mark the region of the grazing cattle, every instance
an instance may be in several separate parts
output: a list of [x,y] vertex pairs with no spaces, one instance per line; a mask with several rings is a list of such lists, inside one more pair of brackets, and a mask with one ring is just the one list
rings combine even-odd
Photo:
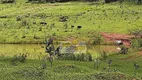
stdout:
[[40,22],[41,25],[47,25],[47,23],[45,22]]
[[77,29],[81,29],[83,27],[81,26],[77,26]]

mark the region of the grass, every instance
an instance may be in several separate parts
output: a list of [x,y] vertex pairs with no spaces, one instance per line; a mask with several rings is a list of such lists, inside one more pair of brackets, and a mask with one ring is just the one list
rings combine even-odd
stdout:
[[[57,41],[70,39],[71,36],[74,39],[84,40],[88,42],[92,40],[96,33],[97,32],[111,32],[118,33],[129,34],[129,30],[141,29],[142,20],[141,15],[142,17],[141,10],[141,5],[132,5],[126,4],[128,5],[116,3],[108,4],[93,4],[86,2],[87,3],[83,2],[78,3],[78,2],[57,3],[53,4],[49,3],[45,4],[37,4],[25,3],[20,0],[17,0],[17,4],[0,4],[0,16],[7,16],[7,18],[0,18],[0,27],[1,25],[0,32],[0,43],[40,43],[44,42],[45,38],[51,36],[56,37]],[[60,22],[60,17],[62,17],[63,16],[68,16],[67,22]],[[19,21],[16,21],[17,16],[21,16],[23,20]],[[47,25],[40,25],[40,22],[47,22]],[[78,26],[81,25],[83,29],[77,30],[77,26]],[[76,26],[72,29],[71,30],[71,25],[72,25]],[[32,24],[35,20],[36,24]],[[52,26],[50,25],[55,24],[55,26],[50,27]],[[67,24],[67,27],[63,25]],[[24,22],[26,20],[27,24]],[[26,24],[23,26],[21,25]]]
[[[109,58],[105,61],[100,61],[99,63],[99,67],[98,69],[94,68],[94,61],[90,62],[73,61],[67,60],[55,60],[54,59],[52,69],[48,60],[46,60],[46,68],[44,69],[42,69],[42,60],[36,59],[33,60],[29,59],[25,61],[27,62],[22,63],[18,62],[15,66],[11,64],[11,59],[13,58],[5,57],[0,57],[0,69],[1,73],[0,74],[0,78],[3,80],[36,80],[48,80],[46,79],[55,80],[59,80],[57,79],[64,80],[102,80],[111,80],[109,79],[116,80],[132,80],[134,77],[136,80],[140,80],[141,76],[141,71],[142,71],[141,67],[140,67],[136,73],[136,75],[134,75],[134,71],[133,62],[135,61],[128,60],[122,61],[124,60],[120,60],[120,58],[128,56],[129,55],[122,55],[118,54],[120,55],[115,55],[108,57]],[[108,59],[112,59],[113,61],[110,67],[109,69],[106,61],[110,60]],[[142,62],[141,64],[141,57],[136,59],[137,63],[141,66]],[[107,69],[104,69],[105,68]]]
[[[38,4],[24,3],[24,0],[17,0],[16,4],[0,4],[0,43],[44,43],[45,39],[51,36],[57,40],[55,41],[70,40],[75,43],[80,41],[93,42],[95,38],[99,32],[112,32],[116,33],[129,34],[129,30],[141,29],[142,21],[142,16],[141,12],[142,10],[141,5],[130,4],[126,3],[120,4],[118,2],[109,4],[94,4],[87,2],[76,2],[58,3],[50,4],[52,3],[42,4]],[[74,61],[66,60],[54,60],[52,68],[48,60],[47,59],[43,65],[43,62],[39,56],[43,57],[45,53],[43,49],[34,47],[34,50],[26,50],[30,53],[29,58],[24,62],[16,62],[16,66],[11,64],[12,57],[6,57],[5,55],[11,56],[16,53],[23,53],[26,49],[15,48],[18,50],[7,52],[14,47],[7,48],[6,50],[4,46],[1,50],[2,54],[0,58],[0,78],[3,80],[60,80],[117,80],[131,80],[135,79],[138,80],[142,79],[141,73],[142,71],[141,65],[142,66],[141,58],[142,56],[137,54],[134,50],[130,50],[128,54],[124,55],[115,53],[109,55],[106,60],[100,60],[97,64],[93,61],[89,62]],[[87,51],[93,55],[93,60],[100,56],[97,50],[99,48],[89,47],[92,48]],[[138,70],[135,70],[134,65],[134,61],[140,66]],[[66,17],[68,18],[66,22],[61,22],[61,17]],[[41,25],[40,22],[47,22],[47,25]],[[77,30],[77,26],[82,26],[81,30]],[[113,60],[109,67],[108,61]],[[28,48],[29,49],[33,48],[31,44]],[[75,27],[71,29],[71,25],[74,25]],[[98,64],[98,69],[94,67]],[[19,22],[15,20],[19,18]],[[43,70],[42,67],[47,67]],[[37,24],[33,24],[34,21]],[[33,55],[37,53],[39,55]],[[140,57],[135,57],[135,55]]]

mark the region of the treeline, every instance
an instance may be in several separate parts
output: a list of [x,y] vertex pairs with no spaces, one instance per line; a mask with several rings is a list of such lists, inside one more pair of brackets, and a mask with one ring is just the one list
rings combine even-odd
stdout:
[[[53,3],[58,2],[62,2],[75,1],[83,1],[96,2],[103,1],[101,0],[28,0],[28,2],[39,3],[46,3],[50,2]],[[142,4],[142,0],[104,0],[104,3],[109,3],[118,1],[121,2],[125,1],[130,2],[137,3],[138,4]],[[3,3],[13,3],[17,1],[13,0],[0,0],[2,4]]]
[[[99,2],[101,0],[28,0],[28,2],[37,2],[41,3],[54,2],[62,2],[75,1],[84,1],[95,2]],[[120,0],[104,0],[105,3],[107,3],[119,1]]]
[[0,0],[1,3],[14,3],[16,1],[14,0]]

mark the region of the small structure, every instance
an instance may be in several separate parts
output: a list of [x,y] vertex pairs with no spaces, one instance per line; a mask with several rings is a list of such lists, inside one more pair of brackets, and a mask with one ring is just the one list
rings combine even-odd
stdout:
[[119,45],[123,45],[123,41],[121,40],[116,40],[116,45],[121,46]]
[[131,40],[129,40],[135,36],[122,34],[111,33],[107,33],[103,32],[102,34],[101,32],[102,37],[104,38],[106,42],[112,42],[116,44],[122,45],[122,44],[126,46],[127,47],[129,47],[131,44]]
[[61,41],[60,44],[60,52],[61,54],[68,53],[86,53],[87,49],[86,43],[84,42],[80,42],[77,44],[75,45],[71,43],[73,42],[67,41]]

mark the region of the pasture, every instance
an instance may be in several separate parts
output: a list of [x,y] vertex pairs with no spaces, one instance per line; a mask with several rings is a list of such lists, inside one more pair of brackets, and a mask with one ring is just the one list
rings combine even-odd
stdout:
[[[12,4],[0,4],[0,43],[42,43],[50,36],[56,37],[57,41],[64,40],[70,40],[75,39],[84,40],[89,42],[93,41],[93,40],[96,35],[94,34],[101,32],[111,32],[118,33],[129,34],[129,31],[132,31],[136,29],[141,29],[142,21],[142,17],[141,19],[142,14],[142,10],[141,5],[131,5],[115,3],[108,4],[96,3],[97,4],[93,3],[85,2],[87,3],[81,2],[76,2],[58,3],[50,4],[52,3],[43,4],[39,4],[23,3],[26,1],[17,0],[17,2]],[[81,29],[77,29],[77,26],[81,26]],[[42,24],[42,23],[46,23],[47,24]]]
[[[116,51],[116,46],[112,45],[114,43],[109,43],[105,42],[103,38],[99,34],[103,32],[113,33],[130,34],[130,32],[137,30],[142,30],[142,5],[138,5],[126,2],[120,4],[119,2],[109,3],[109,4],[89,2],[76,2],[54,3],[27,3],[26,0],[16,0],[16,3],[0,4],[0,43],[5,43],[0,45],[0,79],[5,80],[142,80],[142,59],[141,48],[142,44],[141,39],[132,39],[133,44],[131,45],[127,54],[122,54]],[[45,44],[43,44],[49,37],[53,37],[55,46],[61,42],[59,41],[71,41],[74,45],[81,41],[87,42],[87,53],[85,54],[65,55],[61,58],[56,56],[53,57],[53,60],[50,60],[49,54],[45,53]],[[41,44],[36,44],[40,42]],[[13,43],[15,44],[8,44]]]
[[[88,62],[77,61],[65,60],[54,60],[52,66],[52,68],[49,61],[47,60],[43,61],[42,59],[29,59],[24,62],[16,62],[16,64],[14,64],[10,61],[14,58],[6,57],[0,57],[0,69],[1,73],[0,74],[0,78],[3,80],[43,80],[66,80],[89,80],[133,80],[133,79],[137,80],[141,80],[142,76],[141,75],[142,68],[140,67],[139,69],[135,69],[134,65],[134,61],[135,62],[141,66],[141,57],[138,57],[134,59],[128,58],[130,59],[124,59],[133,54],[125,55],[116,54],[112,56],[110,56],[104,61],[100,60],[99,63],[94,62],[96,61]],[[112,60],[112,64],[109,65],[108,62],[110,59]],[[97,66],[98,64],[98,68]]]

